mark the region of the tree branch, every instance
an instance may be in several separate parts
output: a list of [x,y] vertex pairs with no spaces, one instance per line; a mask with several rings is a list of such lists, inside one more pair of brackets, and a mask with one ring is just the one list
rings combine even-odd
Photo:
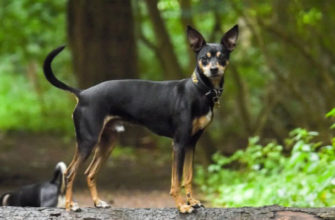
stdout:
[[[181,15],[180,13],[181,22],[183,26],[185,29],[186,31],[186,26],[189,25],[193,27],[194,27],[193,16],[192,18],[191,1],[189,0],[179,0],[179,2],[181,9]],[[190,48],[189,46],[187,49],[188,57],[189,63],[188,61],[187,72],[189,73],[193,72],[194,68],[195,68],[194,53]],[[188,38],[187,40],[187,36],[185,33],[185,39],[186,45],[189,45]]]
[[174,49],[169,36],[168,32],[166,28],[163,20],[157,7],[158,0],[145,0],[148,10],[149,16],[151,19],[156,37],[157,43],[157,47],[159,48],[163,58],[165,73],[166,78],[169,79],[175,79],[182,75],[182,69],[180,65],[174,52]]
[[250,116],[247,101],[247,96],[246,92],[245,85],[240,76],[240,74],[235,66],[231,64],[230,67],[232,74],[232,76],[238,90],[237,95],[237,102],[241,116],[242,117],[245,130],[248,136],[251,136],[253,132],[252,133],[252,128],[250,120]]

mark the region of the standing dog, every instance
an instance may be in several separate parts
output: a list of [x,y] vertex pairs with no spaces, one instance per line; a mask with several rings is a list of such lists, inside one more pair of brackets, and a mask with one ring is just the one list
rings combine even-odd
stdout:
[[[72,93],[78,98],[78,103],[73,113],[77,142],[76,152],[67,170],[66,210],[79,210],[78,205],[72,201],[72,187],[78,168],[89,156],[94,149],[95,153],[92,161],[85,172],[89,189],[95,206],[106,209],[110,205],[99,199],[96,186],[96,174],[113,149],[117,131],[117,125],[119,121],[126,121],[135,123],[145,126],[158,135],[169,137],[173,139],[173,154],[171,188],[170,194],[174,197],[177,207],[181,213],[190,213],[196,208],[201,206],[200,202],[192,196],[193,156],[196,143],[204,130],[209,124],[213,117],[213,107],[221,95],[224,82],[224,71],[228,63],[229,57],[235,46],[238,35],[238,26],[236,25],[222,36],[221,43],[207,43],[199,32],[188,26],[187,34],[190,45],[196,55],[197,65],[191,78],[179,80],[158,82],[142,80],[116,80],[106,81],[84,90],[80,90],[69,86],[58,80],[54,75],[51,68],[51,63],[55,56],[62,51],[64,47],[60,47],[52,51],[47,57],[44,63],[44,74],[48,81],[54,86]],[[187,203],[184,202],[180,193],[182,177],[183,177]]]
[[0,201],[2,206],[18,206],[27,207],[25,206],[34,207],[60,207],[65,208],[65,177],[64,175],[66,170],[66,166],[64,162],[59,162],[56,166],[52,180],[38,184],[33,184],[25,186],[21,188],[14,192],[5,193],[0,197]]

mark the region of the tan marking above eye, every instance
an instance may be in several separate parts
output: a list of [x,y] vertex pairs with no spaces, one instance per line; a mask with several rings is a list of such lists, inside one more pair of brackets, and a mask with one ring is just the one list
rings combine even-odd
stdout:
[[207,57],[211,58],[209,57],[211,57],[211,53],[209,52],[207,52]]
[[219,50],[216,54],[217,58],[218,57],[222,54],[221,53]]

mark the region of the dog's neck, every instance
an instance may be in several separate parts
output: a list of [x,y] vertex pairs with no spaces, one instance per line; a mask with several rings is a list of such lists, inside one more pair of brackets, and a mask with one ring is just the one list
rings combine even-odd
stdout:
[[219,78],[210,80],[209,78],[204,75],[198,67],[194,70],[194,71],[192,75],[192,81],[197,88],[201,90],[201,91],[210,101],[214,103],[218,103],[221,95],[223,91],[224,80],[223,76]]

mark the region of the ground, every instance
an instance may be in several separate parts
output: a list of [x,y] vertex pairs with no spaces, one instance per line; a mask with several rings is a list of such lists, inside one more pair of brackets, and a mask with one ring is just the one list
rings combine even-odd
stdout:
[[220,220],[224,219],[231,220],[322,220],[335,220],[335,208],[291,208],[276,206],[266,206],[264,207],[253,207],[231,208],[203,208],[197,209],[193,214],[181,214],[174,208],[164,208],[160,209],[154,208],[138,208],[134,209],[128,208],[113,208],[107,209],[87,208],[83,208],[81,212],[68,212],[63,209],[51,208],[33,208],[11,207],[0,207],[1,219],[23,219],[27,220],[52,219],[58,220],[69,219],[87,219],[91,220],[116,219],[118,220],[123,219],[146,220],[169,219],[192,220]]
[[[128,208],[153,208],[174,207],[174,200],[169,196],[170,182],[170,156],[162,156],[162,152],[155,148],[133,150],[119,148],[115,151],[116,157],[111,157],[101,171],[98,178],[98,187],[102,199],[112,203],[113,207]],[[17,133],[10,133],[0,135],[0,194],[7,191],[22,185],[39,182],[46,180],[51,179],[54,167],[57,162],[61,160],[68,164],[72,158],[75,144],[72,138],[65,139],[60,135],[49,135]],[[75,183],[75,198],[82,207],[88,207],[92,205],[83,172],[88,163],[86,162]]]

